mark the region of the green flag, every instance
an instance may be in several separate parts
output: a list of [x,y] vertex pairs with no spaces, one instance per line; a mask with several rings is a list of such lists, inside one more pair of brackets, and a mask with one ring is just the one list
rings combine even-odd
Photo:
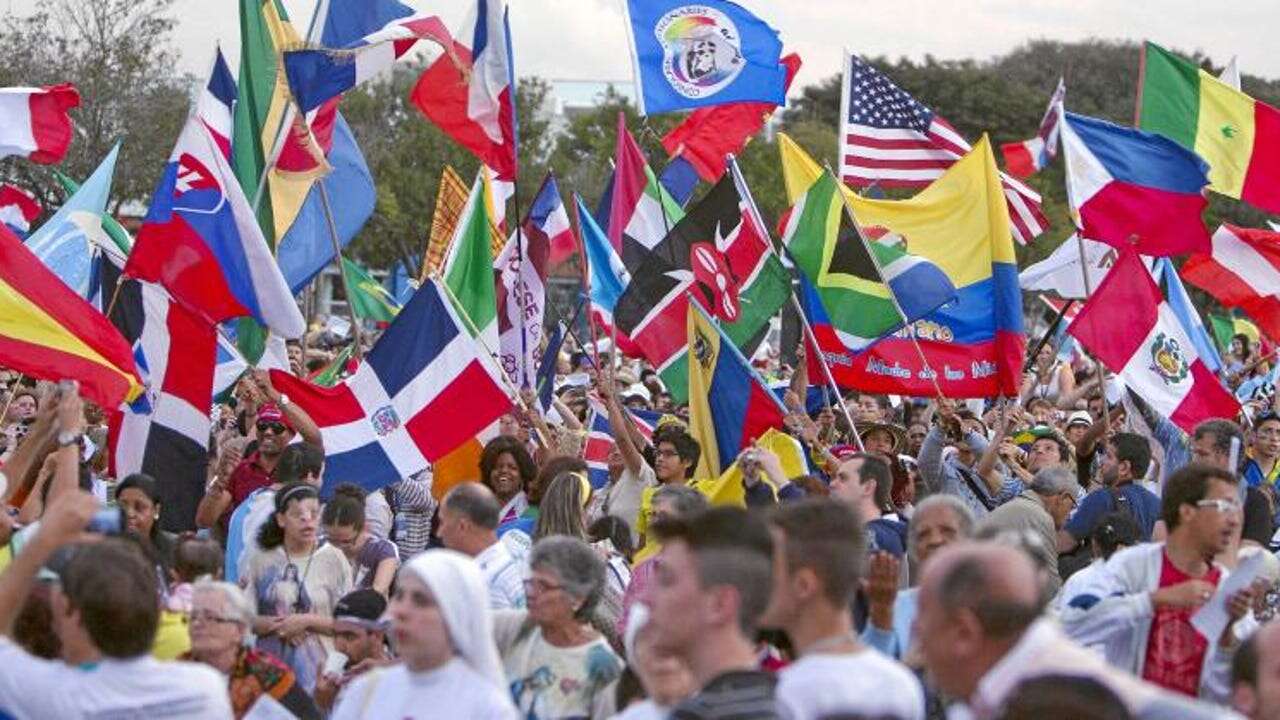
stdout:
[[497,305],[493,266],[494,259],[490,245],[490,227],[492,223],[492,202],[488,183],[482,167],[478,174],[453,236],[443,269],[444,283],[453,297],[456,307],[471,323],[473,332],[489,352],[496,352],[498,345]]
[[330,364],[310,380],[311,383],[324,387],[333,387],[342,377],[343,372],[352,355],[354,344],[348,344],[341,349]]
[[385,288],[356,264],[344,257],[342,262],[348,293],[347,301],[357,317],[378,322],[390,322],[400,310],[400,306]]

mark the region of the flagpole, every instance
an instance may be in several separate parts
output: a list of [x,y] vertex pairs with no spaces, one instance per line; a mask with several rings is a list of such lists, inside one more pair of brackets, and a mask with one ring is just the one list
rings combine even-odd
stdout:
[[[845,402],[843,394],[836,382],[824,355],[817,344],[816,336],[797,297],[794,285],[788,278],[790,296],[793,307],[799,316],[808,341],[817,355],[826,380],[850,429],[850,433],[860,451],[865,451],[860,435]],[[769,252],[781,262],[782,258],[775,247],[771,233],[760,214],[749,188],[742,177],[734,156],[730,154],[726,156],[728,172],[732,173],[736,188],[752,214],[752,221],[763,235]]]
[[[1110,429],[1110,417],[1106,395],[1105,377],[1103,365],[1096,355],[1093,359],[1097,373],[1098,387],[1102,400],[1102,417],[1105,428]],[[1092,290],[1088,270],[1082,233],[1078,232],[1075,233],[1080,259],[1082,276],[1085,292],[1085,302],[1087,303],[1092,294]],[[1065,154],[1068,162],[1069,162],[1069,154]],[[1080,350],[1084,352],[1083,343]]]
[[1033,364],[1041,348],[1049,341],[1064,318],[1066,314],[1075,303],[1076,299],[1072,298],[1067,300],[1062,309],[1058,311],[1056,317],[1037,343],[1033,350],[1029,353],[1026,361],[1023,367],[1023,372],[1029,371]]
[[575,238],[578,243],[579,263],[582,277],[584,297],[588,310],[587,316],[589,329],[591,335],[594,360],[593,366],[599,370],[598,332],[591,308],[591,302],[589,272],[589,263],[582,234],[582,222],[579,208],[580,202],[576,192],[573,197],[573,219],[576,226],[576,233]]
[[323,209],[338,267],[342,285],[346,298],[348,315],[352,324],[353,339],[355,344],[355,355],[358,360],[363,360],[363,334],[359,320],[355,314],[353,303],[353,297],[346,273],[335,221],[332,212],[327,190],[322,179],[315,184],[319,190]]
[[880,262],[865,235],[844,192],[844,185],[835,175],[828,164],[824,163],[825,172],[831,175],[836,184],[836,191],[842,201],[844,209],[875,268],[878,276],[887,289],[891,301],[902,321],[904,329],[922,363],[924,370],[930,379],[940,400],[946,398],[935,373],[930,366],[917,338],[913,325],[908,319],[896,295],[889,286]]

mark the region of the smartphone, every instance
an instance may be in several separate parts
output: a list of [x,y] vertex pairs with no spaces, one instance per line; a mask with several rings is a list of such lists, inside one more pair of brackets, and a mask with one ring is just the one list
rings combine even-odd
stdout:
[[106,506],[96,511],[85,530],[89,532],[111,536],[121,535],[124,527],[124,514],[122,508]]

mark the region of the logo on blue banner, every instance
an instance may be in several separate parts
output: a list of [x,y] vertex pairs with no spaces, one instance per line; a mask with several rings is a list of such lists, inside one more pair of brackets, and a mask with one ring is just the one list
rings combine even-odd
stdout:
[[719,10],[699,4],[680,7],[665,13],[654,26],[654,35],[664,50],[663,75],[677,93],[686,98],[701,98],[713,95],[734,81],[745,66],[737,27],[730,18]]

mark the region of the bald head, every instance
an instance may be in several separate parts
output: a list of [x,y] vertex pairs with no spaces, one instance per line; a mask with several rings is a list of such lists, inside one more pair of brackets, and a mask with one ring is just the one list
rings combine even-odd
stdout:
[[450,512],[464,517],[477,527],[487,530],[493,530],[497,528],[500,518],[501,506],[492,491],[485,485],[475,482],[465,482],[456,486],[447,493],[443,501],[443,507]]
[[939,608],[948,613],[964,609],[973,613],[986,635],[991,639],[1005,639],[1017,636],[1039,617],[1042,607],[1036,570],[1026,554],[1016,549],[992,543],[960,542],[943,548],[932,558],[922,577],[921,592],[928,593]]

